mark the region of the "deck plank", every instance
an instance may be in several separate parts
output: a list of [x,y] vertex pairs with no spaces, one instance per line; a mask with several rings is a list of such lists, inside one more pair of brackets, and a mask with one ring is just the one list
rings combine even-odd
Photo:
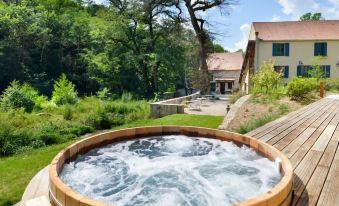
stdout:
[[266,142],[272,145],[283,152],[290,160],[294,169],[294,189],[295,195],[293,201],[293,205],[309,205],[330,206],[339,205],[339,100],[325,98],[279,119],[255,130],[247,134]]

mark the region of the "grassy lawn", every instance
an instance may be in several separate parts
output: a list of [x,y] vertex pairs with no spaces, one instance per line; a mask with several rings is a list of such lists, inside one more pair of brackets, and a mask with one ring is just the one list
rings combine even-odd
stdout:
[[[34,175],[40,170],[50,163],[53,157],[61,150],[74,141],[72,141],[67,143],[46,147],[30,151],[10,157],[4,158],[0,158],[0,206],[13,205],[20,200],[26,186]],[[221,123],[224,117],[220,116],[190,115],[173,115],[158,119],[150,119],[137,121],[114,129],[143,126],[160,125],[172,125],[193,126],[213,128],[217,128]]]

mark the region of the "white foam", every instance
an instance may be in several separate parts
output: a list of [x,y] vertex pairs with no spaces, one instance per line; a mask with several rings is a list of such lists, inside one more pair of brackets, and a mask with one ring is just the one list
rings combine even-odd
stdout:
[[155,205],[173,206],[180,205],[229,205],[257,196],[270,190],[281,178],[281,174],[276,169],[275,163],[259,155],[246,146],[239,147],[232,143],[218,140],[175,135],[171,136],[157,137],[128,141],[93,150],[84,156],[78,157],[76,161],[66,164],[60,176],[65,183],[75,190],[86,196],[120,206]]

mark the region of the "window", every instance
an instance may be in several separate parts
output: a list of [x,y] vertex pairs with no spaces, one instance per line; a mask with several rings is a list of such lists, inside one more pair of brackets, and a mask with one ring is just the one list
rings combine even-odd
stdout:
[[233,82],[228,82],[227,84],[227,88],[230,90],[232,90],[233,86]]
[[314,46],[314,56],[327,56],[327,43],[325,42],[321,42],[319,43],[315,43]]
[[283,78],[289,78],[289,66],[274,66],[274,70],[277,72],[282,74]]
[[272,54],[272,56],[289,56],[289,43],[273,43]]
[[[310,76],[309,71],[313,69],[312,66],[308,65],[299,65],[297,68],[297,76],[303,77],[307,77],[307,78],[311,77],[311,74]],[[320,67],[322,68],[323,72],[323,77],[326,78],[330,78],[330,75],[331,71],[330,73],[331,68],[330,65],[321,65]]]

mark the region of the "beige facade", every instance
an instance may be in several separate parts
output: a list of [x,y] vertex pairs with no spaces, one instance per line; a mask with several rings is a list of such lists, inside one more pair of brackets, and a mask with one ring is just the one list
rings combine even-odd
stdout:
[[215,70],[217,71],[210,71],[211,74],[212,72],[213,81],[212,79],[212,84],[215,84],[215,92],[218,94],[232,93],[234,90],[238,90],[239,88],[239,82],[240,70],[232,70],[222,71]]
[[316,40],[312,41],[308,40],[309,41],[286,41],[280,42],[283,43],[289,43],[289,56],[272,56],[272,43],[280,43],[279,41],[259,41],[258,47],[257,56],[259,67],[264,61],[273,60],[276,66],[289,66],[289,77],[284,81],[289,82],[293,77],[297,76],[297,69],[298,65],[312,65],[312,61],[316,58],[314,55],[314,44],[317,42],[327,42],[327,56],[322,57],[318,57],[318,64],[321,65],[330,65],[330,78],[339,78],[339,40]]
[[231,93],[235,90],[239,90],[239,79],[243,62],[243,56],[242,52],[236,52],[232,53],[214,53],[210,55],[207,60],[208,68],[210,74],[212,75],[211,90],[212,93],[220,94],[224,94]]

